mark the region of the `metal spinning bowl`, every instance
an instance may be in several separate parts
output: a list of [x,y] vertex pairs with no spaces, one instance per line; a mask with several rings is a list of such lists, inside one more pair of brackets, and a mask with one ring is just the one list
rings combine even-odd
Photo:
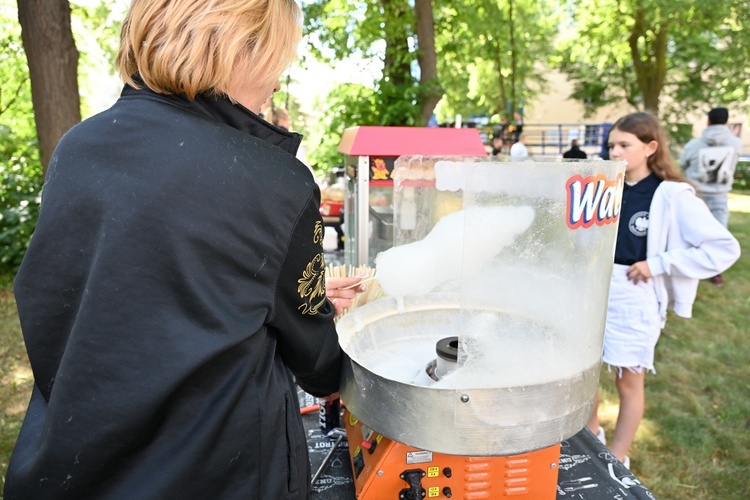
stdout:
[[[452,294],[431,294],[417,297],[407,297],[400,301],[389,297],[357,308],[342,317],[337,325],[341,346],[351,359],[344,366],[341,394],[348,409],[368,427],[396,441],[421,449],[454,455],[487,456],[515,455],[547,447],[565,440],[581,430],[589,418],[598,382],[600,363],[581,367],[580,371],[566,378],[539,383],[504,386],[503,381],[497,381],[497,387],[486,388],[486,384],[470,384],[457,388],[442,388],[391,379],[386,373],[376,373],[378,368],[373,362],[373,352],[413,352],[432,349],[421,356],[435,357],[435,343],[459,330],[461,320],[472,311],[461,310],[457,296]],[[417,360],[416,365],[426,366],[422,361]]]

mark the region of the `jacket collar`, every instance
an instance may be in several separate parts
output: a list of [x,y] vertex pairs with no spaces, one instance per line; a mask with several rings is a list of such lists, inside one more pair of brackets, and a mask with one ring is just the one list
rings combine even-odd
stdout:
[[141,84],[141,89],[136,89],[126,84],[121,95],[126,96],[142,96],[161,101],[224,124],[270,143],[285,150],[295,156],[302,140],[302,135],[284,130],[271,124],[239,103],[234,103],[225,95],[216,96],[204,94],[199,95],[192,101],[183,95],[168,94],[162,94],[155,92],[146,86],[137,76],[133,77],[137,83]]
[[655,189],[655,188],[663,181],[652,172],[651,171],[650,174],[636,183],[632,185],[625,184],[625,189],[640,193],[646,193]]

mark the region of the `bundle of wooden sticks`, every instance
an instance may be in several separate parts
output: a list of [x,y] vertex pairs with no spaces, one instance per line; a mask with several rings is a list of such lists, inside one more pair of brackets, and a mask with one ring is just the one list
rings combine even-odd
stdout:
[[343,277],[364,276],[362,282],[367,281],[367,291],[357,294],[349,308],[345,310],[343,314],[345,314],[353,309],[366,303],[383,297],[384,293],[375,276],[375,269],[368,266],[360,266],[356,267],[349,265],[333,265],[329,264],[326,268],[326,277]]

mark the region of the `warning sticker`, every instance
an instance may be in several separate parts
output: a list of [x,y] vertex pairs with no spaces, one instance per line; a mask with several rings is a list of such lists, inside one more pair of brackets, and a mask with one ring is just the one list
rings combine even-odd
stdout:
[[416,464],[432,462],[433,460],[433,452],[429,451],[417,451],[413,452],[406,452],[406,464]]

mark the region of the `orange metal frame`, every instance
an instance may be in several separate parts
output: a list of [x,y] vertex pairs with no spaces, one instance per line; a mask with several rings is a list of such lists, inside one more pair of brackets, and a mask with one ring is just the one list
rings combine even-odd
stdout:
[[540,450],[515,456],[491,457],[474,457],[449,455],[422,450],[399,443],[368,429],[346,409],[343,416],[347,432],[357,500],[411,500],[452,498],[465,500],[498,499],[520,496],[536,500],[556,499],[560,444]]

